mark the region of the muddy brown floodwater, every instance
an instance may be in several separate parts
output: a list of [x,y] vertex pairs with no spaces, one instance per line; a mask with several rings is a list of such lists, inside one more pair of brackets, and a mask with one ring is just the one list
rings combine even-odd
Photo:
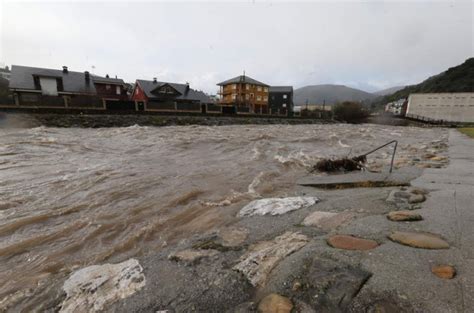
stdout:
[[[341,125],[313,125],[225,126],[133,127],[96,129],[58,128],[0,129],[0,310],[7,308],[19,308],[26,311],[37,308],[53,292],[57,292],[57,282],[61,281],[76,268],[103,262],[118,262],[134,256],[157,252],[163,247],[195,234],[233,223],[236,211],[253,199],[261,197],[294,195],[295,181],[322,157],[337,157],[360,154],[392,139],[398,139],[397,167],[406,164],[427,165],[422,162],[445,146],[447,135],[446,130],[372,125]],[[376,169],[390,162],[390,149],[385,149],[369,157],[369,165]]]

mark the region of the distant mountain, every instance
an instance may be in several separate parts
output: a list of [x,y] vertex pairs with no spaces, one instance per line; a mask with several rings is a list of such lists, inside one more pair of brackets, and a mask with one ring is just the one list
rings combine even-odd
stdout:
[[416,85],[411,85],[375,101],[375,104],[383,105],[389,102],[408,97],[412,93],[460,92],[474,92],[474,58],[470,58],[460,65],[453,67],[437,75],[431,77]]
[[358,101],[371,100],[377,97],[376,95],[357,89],[348,87],[343,85],[337,85],[325,84],[323,85],[313,85],[300,88],[294,90],[294,101],[295,105],[316,104],[321,104],[325,101],[326,104],[331,105],[339,102],[348,101]]
[[407,86],[397,86],[393,87],[381,90],[372,93],[375,95],[380,96],[384,96],[392,94],[406,87]]

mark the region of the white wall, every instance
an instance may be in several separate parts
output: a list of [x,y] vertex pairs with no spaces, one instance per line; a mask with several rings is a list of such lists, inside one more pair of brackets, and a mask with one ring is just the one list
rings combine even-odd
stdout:
[[406,117],[419,119],[423,118],[437,121],[460,122],[474,122],[474,93],[427,93],[423,94],[411,94],[409,97]]
[[40,77],[40,83],[43,96],[44,95],[57,96],[58,94],[57,86],[57,82],[56,78],[54,78]]

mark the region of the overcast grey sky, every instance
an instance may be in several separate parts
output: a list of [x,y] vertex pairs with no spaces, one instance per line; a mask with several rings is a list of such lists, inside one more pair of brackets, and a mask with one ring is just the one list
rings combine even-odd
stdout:
[[12,1],[0,0],[0,63],[57,68],[67,64],[71,70],[82,71],[88,70],[99,75],[116,75],[130,82],[138,78],[191,83],[192,87],[214,94],[217,90],[216,83],[241,74],[245,70],[247,75],[272,85],[291,85],[298,87],[312,84],[335,83],[372,91],[394,86],[420,82],[429,76],[461,63],[474,54],[473,21],[474,10],[472,1],[455,1],[419,2],[415,1],[369,2],[264,2],[260,1],[230,2],[137,2],[133,1],[81,2]]

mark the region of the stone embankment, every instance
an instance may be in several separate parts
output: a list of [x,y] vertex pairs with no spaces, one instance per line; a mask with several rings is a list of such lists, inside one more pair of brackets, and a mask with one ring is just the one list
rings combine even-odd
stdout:
[[268,117],[225,116],[207,116],[191,115],[187,116],[183,115],[176,116],[170,115],[164,115],[116,114],[112,115],[102,114],[77,114],[29,113],[3,113],[0,117],[0,127],[36,127],[40,126],[57,127],[81,127],[88,128],[111,127],[127,127],[135,125],[144,126],[168,126],[191,125],[219,126],[222,125],[241,125],[254,124],[258,125],[277,124],[287,124],[291,125],[302,124],[319,124],[336,123],[331,120],[300,118]]

